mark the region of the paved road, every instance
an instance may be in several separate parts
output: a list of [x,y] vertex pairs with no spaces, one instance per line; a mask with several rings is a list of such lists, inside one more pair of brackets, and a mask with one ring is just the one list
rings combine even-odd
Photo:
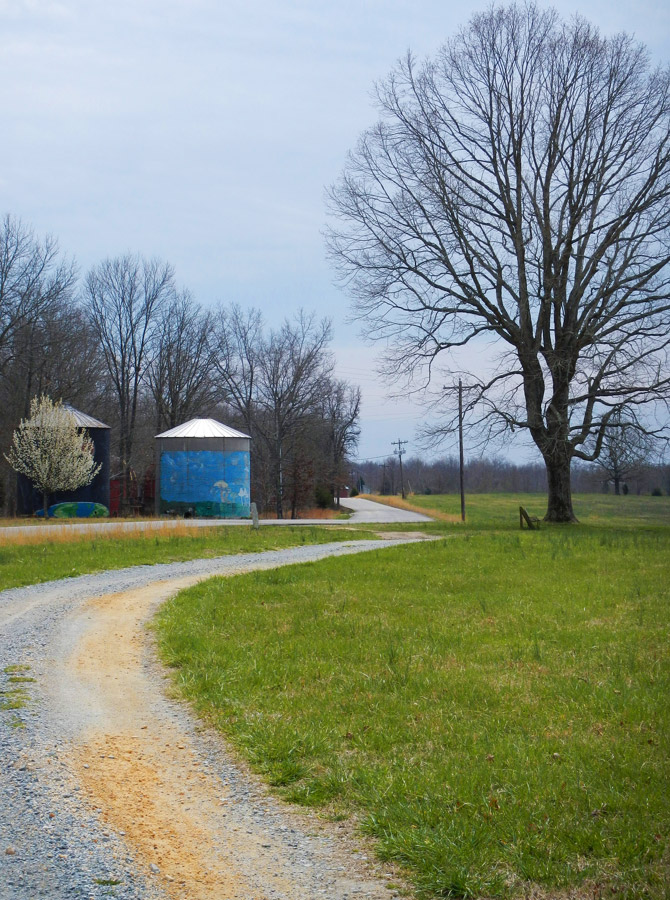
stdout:
[[389,506],[362,498],[356,497],[342,501],[342,505],[349,509],[353,510],[353,514],[348,521],[352,523],[424,523],[432,521],[429,516]]
[[[399,509],[358,497],[344,500],[342,505],[354,512],[346,522],[341,519],[264,519],[259,522],[263,526],[297,526],[312,525],[335,526],[349,524],[419,523],[432,521],[429,517],[421,514]],[[67,529],[70,534],[72,530],[87,533],[109,529],[127,531],[161,529],[173,527],[224,527],[249,525],[249,519],[192,519],[186,520],[181,519],[148,519],[144,521],[126,522],[121,520],[91,521],[76,523],[57,524],[51,521],[47,527],[57,531]],[[35,534],[37,528],[45,528],[45,525],[0,527],[0,537],[10,538],[25,534]]]

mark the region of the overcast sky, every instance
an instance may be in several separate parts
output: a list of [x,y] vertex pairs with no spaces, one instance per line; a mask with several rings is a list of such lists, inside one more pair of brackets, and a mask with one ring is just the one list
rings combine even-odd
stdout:
[[[333,274],[325,258],[322,233],[326,220],[323,191],[336,179],[359,134],[376,119],[370,89],[409,47],[418,58],[429,54],[486,3],[390,0],[329,3],[258,0],[60,0],[0,0],[0,213],[11,212],[40,233],[52,233],[84,271],[102,258],[130,251],[163,258],[175,264],[178,280],[206,306],[221,300],[259,306],[272,324],[302,307],[332,317],[339,373],[363,387],[361,458],[390,453],[390,441],[402,437],[415,449],[414,430],[426,413],[409,402],[384,402],[387,388],[373,376],[376,350],[365,345],[356,326],[345,324],[350,302],[333,284]],[[660,2],[605,2],[553,3],[566,17],[578,11],[608,33],[626,29],[647,44],[657,62],[669,61],[670,5]]]

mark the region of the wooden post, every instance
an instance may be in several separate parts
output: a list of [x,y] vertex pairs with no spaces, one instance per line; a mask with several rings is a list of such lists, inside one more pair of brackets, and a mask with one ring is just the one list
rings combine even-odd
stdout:
[[529,530],[539,530],[539,519],[536,517],[531,517],[522,505],[519,507],[520,523],[520,528],[523,529],[524,520],[525,521]]

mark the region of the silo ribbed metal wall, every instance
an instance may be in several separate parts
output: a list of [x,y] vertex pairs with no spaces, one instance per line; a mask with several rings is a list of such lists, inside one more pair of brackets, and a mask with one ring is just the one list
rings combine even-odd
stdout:
[[163,438],[158,440],[157,455],[158,470],[157,491],[157,510],[160,514],[193,515],[199,517],[229,518],[250,516],[250,464],[249,443],[248,439],[230,438],[215,438],[185,439]]

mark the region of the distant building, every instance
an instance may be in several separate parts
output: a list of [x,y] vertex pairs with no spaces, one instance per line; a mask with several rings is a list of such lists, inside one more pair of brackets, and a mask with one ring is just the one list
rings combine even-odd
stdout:
[[156,436],[156,513],[187,516],[227,518],[250,516],[250,437],[213,419],[194,419]]

